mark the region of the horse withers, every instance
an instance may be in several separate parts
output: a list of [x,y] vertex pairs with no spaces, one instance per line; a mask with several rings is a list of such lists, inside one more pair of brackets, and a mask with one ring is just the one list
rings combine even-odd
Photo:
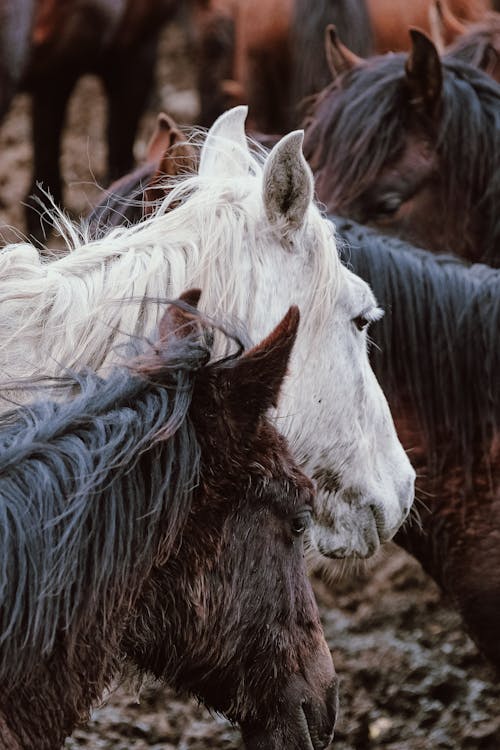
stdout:
[[[202,310],[231,313],[244,320],[254,340],[263,337],[270,321],[276,323],[293,300],[300,306],[303,320],[290,366],[291,375],[278,410],[278,419],[299,462],[321,483],[316,522],[310,532],[312,548],[327,557],[368,556],[393,535],[407,516],[413,499],[414,472],[396,436],[386,401],[370,369],[367,356],[367,327],[381,314],[367,285],[340,265],[332,227],[313,204],[313,180],[301,152],[302,132],[292,133],[279,142],[268,155],[249,149],[244,130],[245,108],[235,108],[220,118],[197,149],[198,172],[169,179],[168,196],[157,211],[135,226],[114,228],[97,240],[79,239],[75,227],[64,223],[73,252],[53,262],[43,262],[31,245],[10,246],[0,252],[0,318],[4,333],[0,348],[3,371],[17,376],[57,370],[57,362],[93,366],[96,370],[115,359],[124,331],[140,335],[157,324],[156,311],[142,300],[172,295],[193,284],[203,287]],[[136,307],[120,308],[115,300],[136,297]]]
[[[331,739],[336,712],[336,678],[303,560],[303,537],[315,506],[311,482],[298,470],[283,439],[265,416],[276,402],[297,331],[299,313],[295,307],[263,342],[238,357],[241,347],[225,358],[211,361],[211,323],[182,300],[163,314],[155,343],[103,379],[88,371],[67,379],[80,393],[64,401],[39,400],[4,415],[0,422],[1,565],[0,650],[0,746],[9,750],[54,750],[89,711],[128,657],[142,673],[150,673],[241,723],[247,748],[325,748]],[[183,299],[195,302],[200,293],[194,290]],[[218,333],[233,340],[226,327]]]

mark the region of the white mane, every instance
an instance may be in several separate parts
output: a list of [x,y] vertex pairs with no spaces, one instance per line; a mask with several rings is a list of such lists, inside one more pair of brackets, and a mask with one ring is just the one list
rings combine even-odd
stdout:
[[[4,376],[29,376],[39,372],[51,372],[61,366],[88,365],[98,369],[123,354],[122,344],[129,340],[129,335],[141,336],[153,332],[161,309],[157,304],[144,302],[122,303],[131,298],[172,298],[190,286],[198,286],[204,291],[200,307],[214,314],[221,312],[242,318],[251,330],[253,290],[264,282],[270,245],[277,244],[277,233],[266,218],[262,203],[263,156],[255,150],[238,149],[236,156],[234,141],[217,136],[218,158],[222,154],[231,161],[231,175],[227,169],[205,175],[202,161],[199,174],[173,179],[170,193],[155,215],[134,226],[113,229],[100,240],[86,241],[85,228],[79,228],[62,215],[53,216],[66,236],[68,254],[56,260],[45,260],[28,244],[8,246],[0,252],[0,295],[2,335],[0,363]],[[302,330],[313,341],[334,304],[339,276],[339,260],[332,248],[332,228],[311,204],[303,231],[305,244],[312,240],[315,251],[309,255],[314,274],[302,312]]]
[[[223,114],[211,128],[201,148],[198,174],[173,180],[170,193],[157,213],[136,226],[113,229],[100,240],[91,241],[66,219],[55,216],[67,239],[68,254],[56,260],[44,260],[30,244],[9,246],[0,252],[0,377],[17,379],[58,373],[61,367],[101,369],[127,356],[132,338],[149,336],[157,326],[163,306],[157,301],[175,298],[190,286],[202,288],[201,308],[217,318],[227,315],[240,319],[256,342],[269,333],[292,303],[299,305],[301,320],[286,382],[280,396],[278,422],[297,458],[317,480],[320,489],[318,518],[312,533],[319,554],[336,557],[372,554],[381,542],[391,538],[409,511],[415,475],[396,436],[387,404],[368,362],[365,323],[380,316],[368,286],[339,263],[332,226],[313,204],[313,180],[301,150],[302,135],[299,131],[284,137],[268,155],[249,149],[244,133],[245,108],[240,107]],[[26,397],[13,389],[12,398]]]

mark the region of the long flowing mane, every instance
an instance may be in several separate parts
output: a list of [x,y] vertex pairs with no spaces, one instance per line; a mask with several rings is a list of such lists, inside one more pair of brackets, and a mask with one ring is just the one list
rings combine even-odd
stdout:
[[[343,205],[353,202],[375,178],[383,166],[396,157],[401,150],[412,120],[402,93],[405,82],[405,53],[376,57],[342,75],[316,98],[307,117],[304,151],[315,174],[319,193],[328,196],[328,207],[341,213]],[[470,213],[479,209],[484,222],[482,229],[482,261],[491,262],[497,257],[500,238],[500,216],[498,210],[500,190],[500,88],[490,77],[458,60],[446,59],[442,61],[443,75],[442,106],[436,139],[441,171],[446,177],[450,205],[455,205],[459,197],[464,225]]]
[[200,450],[188,417],[195,375],[211,355],[207,343],[192,336],[177,340],[162,355],[160,376],[140,377],[141,369],[115,368],[106,381],[89,371],[64,379],[80,392],[72,399],[63,403],[44,400],[12,410],[0,416],[0,641],[0,680],[4,686],[22,674],[25,678],[42,655],[51,651],[58,633],[67,630],[70,649],[73,623],[79,622],[79,631],[97,621],[105,623],[108,615],[126,603],[151,566],[161,528],[162,549],[167,550],[181,529],[190,510],[190,494],[196,483]]
[[385,237],[350,221],[335,218],[340,236],[347,241],[343,252],[346,262],[371,285],[380,302],[387,307],[386,317],[374,329],[373,365],[390,400],[397,401],[401,396],[410,398],[420,419],[428,441],[431,465],[438,471],[449,457],[460,460],[467,470],[488,446],[500,427],[500,390],[498,383],[500,368],[500,271],[481,264],[470,266],[451,256],[438,256],[415,248],[397,239]]
[[[184,287],[199,286],[203,288],[202,307],[214,311],[223,310],[232,317],[244,319],[251,329],[253,289],[268,283],[266,272],[270,246],[277,243],[276,228],[271,229],[262,205],[263,153],[256,150],[234,153],[235,145],[220,138],[218,148],[231,154],[234,161],[233,176],[222,173],[196,174],[173,178],[168,196],[156,214],[133,226],[115,228],[100,239],[89,241],[85,232],[61,217],[58,222],[67,239],[68,254],[54,261],[43,260],[30,244],[20,244],[4,248],[0,254],[0,298],[2,329],[0,349],[0,375],[34,375],[42,362],[44,374],[51,360],[55,371],[59,363],[69,366],[88,365],[97,370],[117,356],[116,352],[130,335],[142,335],[157,325],[157,306],[141,300],[176,297]],[[302,331],[313,341],[334,304],[340,273],[338,255],[331,252],[333,230],[315,207],[310,206],[305,231],[308,237],[316,236],[315,252],[311,254],[312,280],[302,307],[304,313]],[[134,305],[120,305],[118,301],[132,298],[142,301]]]

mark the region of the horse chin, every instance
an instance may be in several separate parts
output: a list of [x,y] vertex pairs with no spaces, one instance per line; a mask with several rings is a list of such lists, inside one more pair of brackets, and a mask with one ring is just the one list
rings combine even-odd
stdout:
[[306,707],[303,703],[299,708],[294,719],[284,729],[248,731],[243,728],[242,733],[246,750],[324,750],[329,747],[333,739],[333,729],[328,738],[320,739],[313,723],[308,720]]
[[313,530],[309,545],[309,559],[319,561],[325,558],[330,561],[334,560],[343,561],[368,559],[377,553],[381,546],[381,542],[377,528],[373,522],[362,526],[358,531],[354,528],[336,531],[329,527],[318,523]]

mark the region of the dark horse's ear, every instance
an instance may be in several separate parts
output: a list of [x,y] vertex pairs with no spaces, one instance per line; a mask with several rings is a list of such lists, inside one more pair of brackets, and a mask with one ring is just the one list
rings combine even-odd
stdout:
[[281,385],[286,374],[291,353],[298,329],[300,315],[297,306],[292,306],[278,325],[264,340],[244,354],[240,359],[236,360],[232,368],[224,372],[224,379],[229,406],[235,421],[244,423],[257,419],[271,407],[277,405]]
[[333,80],[335,80],[339,75],[356,67],[363,63],[363,60],[348,49],[339,39],[335,24],[328,24],[325,30],[325,52],[328,65]]
[[162,111],[158,116],[155,130],[147,147],[147,161],[156,165],[156,171],[149,181],[144,190],[143,201],[143,216],[149,216],[155,211],[158,201],[165,197],[169,190],[165,183],[165,177],[173,177],[193,170],[196,163],[196,153],[194,147],[186,141],[186,137],[172,118]]
[[488,42],[484,46],[478,53],[476,60],[474,64],[490,76],[494,78],[497,76],[495,72],[500,62],[500,56],[498,51],[492,44]]
[[433,117],[441,98],[442,86],[442,66],[436,47],[428,36],[418,29],[410,29],[412,48],[405,63],[406,84],[411,104],[418,110]]
[[[170,336],[175,335],[176,338],[183,338],[192,334],[198,325],[198,319],[195,313],[188,308],[184,308],[175,304],[170,304],[163,315],[158,326],[159,338],[161,342],[166,342]],[[201,293],[200,289],[194,288],[186,291],[179,296],[179,300],[192,308],[197,308]]]

